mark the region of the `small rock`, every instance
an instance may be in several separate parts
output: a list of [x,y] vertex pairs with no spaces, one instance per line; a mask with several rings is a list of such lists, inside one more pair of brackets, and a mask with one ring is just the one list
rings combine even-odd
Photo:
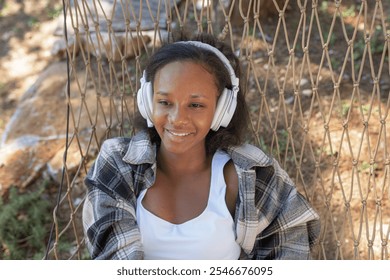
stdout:
[[293,103],[294,101],[294,96],[292,96],[285,99],[285,104],[289,105]]
[[307,80],[309,79],[303,78],[300,80],[300,86],[306,86],[304,85],[308,84],[309,81]]
[[302,91],[302,95],[307,97],[311,97],[313,92],[312,93],[312,89],[305,89]]

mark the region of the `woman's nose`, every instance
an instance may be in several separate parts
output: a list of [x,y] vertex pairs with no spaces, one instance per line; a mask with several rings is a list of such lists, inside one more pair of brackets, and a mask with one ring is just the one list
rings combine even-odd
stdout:
[[177,125],[182,124],[184,124],[188,122],[188,112],[185,110],[187,109],[182,107],[184,106],[176,105],[178,106],[174,106],[170,112],[169,117],[169,121],[173,124]]

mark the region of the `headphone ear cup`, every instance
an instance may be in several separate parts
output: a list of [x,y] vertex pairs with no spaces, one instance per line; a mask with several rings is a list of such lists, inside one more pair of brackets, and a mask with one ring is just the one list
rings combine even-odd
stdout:
[[151,82],[144,82],[143,84],[142,82],[140,89],[138,90],[137,97],[137,103],[140,114],[147,120],[148,127],[153,127],[152,117],[153,107],[153,93],[152,86]]
[[236,101],[233,94],[231,90],[225,88],[222,93],[218,100],[213,120],[211,125],[211,129],[215,131],[216,131],[221,127],[219,126],[227,127],[231,120],[235,110],[236,105]]

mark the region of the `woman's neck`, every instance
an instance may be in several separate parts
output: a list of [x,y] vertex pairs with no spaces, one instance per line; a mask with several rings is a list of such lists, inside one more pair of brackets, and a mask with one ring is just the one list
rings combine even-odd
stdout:
[[198,151],[193,151],[180,154],[172,153],[166,150],[161,146],[157,154],[157,167],[166,174],[170,174],[174,175],[181,174],[196,173],[204,170],[210,167],[211,157],[206,155],[206,150]]

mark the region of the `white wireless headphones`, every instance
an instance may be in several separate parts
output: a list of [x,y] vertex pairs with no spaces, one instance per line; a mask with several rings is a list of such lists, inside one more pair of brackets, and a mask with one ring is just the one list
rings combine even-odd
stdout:
[[[229,73],[232,85],[232,89],[225,88],[218,100],[214,117],[211,126],[212,130],[216,131],[221,127],[227,127],[231,120],[235,111],[237,104],[237,94],[239,90],[239,80],[236,76],[234,71],[229,61],[221,51],[211,45],[197,41],[181,41],[174,44],[190,44],[203,49],[213,52],[222,61]],[[152,117],[153,107],[153,91],[151,82],[146,81],[145,70],[140,80],[141,84],[137,94],[137,102],[140,113],[147,121],[148,127],[153,127]]]

